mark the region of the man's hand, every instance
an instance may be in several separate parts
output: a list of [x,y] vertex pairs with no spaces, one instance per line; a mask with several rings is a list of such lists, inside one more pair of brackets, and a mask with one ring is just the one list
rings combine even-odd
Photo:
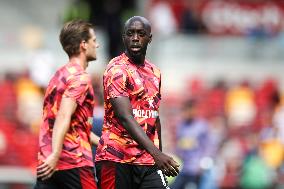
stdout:
[[59,158],[58,156],[54,154],[50,154],[47,158],[42,164],[37,167],[37,172],[38,178],[42,178],[40,179],[45,180],[51,177],[56,170],[56,166]]
[[171,176],[173,177],[178,175],[179,171],[179,167],[180,165],[171,157],[161,152],[158,153],[153,156],[155,161],[155,162],[159,169],[161,169],[163,173],[167,176]]

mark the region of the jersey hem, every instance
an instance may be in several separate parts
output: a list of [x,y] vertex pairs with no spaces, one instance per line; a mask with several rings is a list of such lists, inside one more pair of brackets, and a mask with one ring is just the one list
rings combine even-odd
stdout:
[[156,163],[152,162],[154,163],[150,163],[136,162],[125,162],[113,159],[104,158],[106,159],[104,159],[100,158],[102,159],[97,159],[96,158],[95,163],[97,162],[104,161],[110,161],[118,163],[126,164],[137,165],[153,165]]
[[94,167],[94,164],[86,163],[78,165],[61,166],[58,166],[57,169],[60,170],[66,170],[75,168],[86,167],[84,166],[90,167]]

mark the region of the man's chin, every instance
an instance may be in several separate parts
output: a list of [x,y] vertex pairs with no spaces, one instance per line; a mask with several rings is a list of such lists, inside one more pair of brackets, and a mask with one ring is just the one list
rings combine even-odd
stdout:
[[86,60],[88,60],[88,62],[97,60],[97,58],[95,57],[90,57]]
[[139,58],[138,57],[142,56],[142,52],[140,51],[131,51],[131,56],[135,57]]

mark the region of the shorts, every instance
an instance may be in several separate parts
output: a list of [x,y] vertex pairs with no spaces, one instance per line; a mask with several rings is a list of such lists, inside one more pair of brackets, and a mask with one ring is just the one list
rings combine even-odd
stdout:
[[39,178],[37,180],[34,189],[97,189],[97,187],[95,179],[94,168],[92,167],[78,167],[80,168],[76,168],[65,170],[60,170],[55,172],[49,179],[45,180],[44,181]]
[[98,182],[98,188],[101,189],[151,189],[169,189],[169,187],[166,178],[162,172],[156,166],[134,165],[123,163],[119,163],[108,161],[100,161],[96,163],[96,170]]

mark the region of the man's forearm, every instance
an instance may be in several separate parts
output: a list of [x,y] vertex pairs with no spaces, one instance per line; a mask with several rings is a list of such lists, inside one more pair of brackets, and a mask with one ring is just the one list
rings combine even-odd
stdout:
[[162,150],[162,142],[161,131],[161,127],[160,118],[158,117],[156,121],[156,126],[159,139],[159,148],[161,152]]
[[121,122],[124,127],[128,132],[133,139],[146,150],[153,156],[154,156],[158,153],[160,153],[160,151],[149,138],[141,127],[131,115],[130,117],[126,118],[120,119]]
[[56,118],[56,119],[53,130],[52,139],[52,153],[56,155],[56,156],[60,156],[60,154],[62,150],[64,139],[67,132],[70,126],[70,118],[67,117],[63,114],[58,114]]

